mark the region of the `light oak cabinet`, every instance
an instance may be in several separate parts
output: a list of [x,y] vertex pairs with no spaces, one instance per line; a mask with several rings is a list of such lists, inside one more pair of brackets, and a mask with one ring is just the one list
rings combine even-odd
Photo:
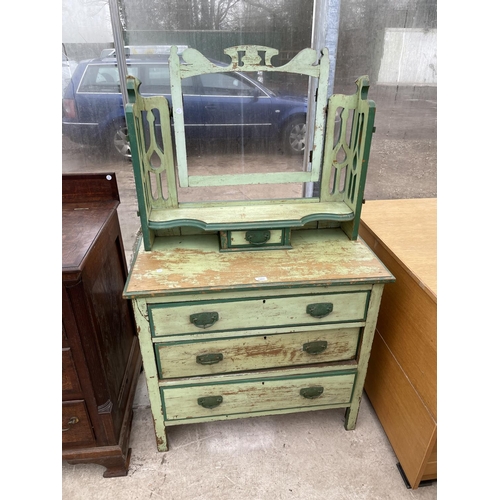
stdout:
[[381,200],[367,202],[363,210],[360,234],[396,277],[396,283],[387,288],[382,301],[365,388],[368,396],[381,422],[399,461],[399,466],[409,486],[416,489],[422,481],[437,479],[437,299],[436,248],[437,242],[436,199],[410,199],[406,200]]

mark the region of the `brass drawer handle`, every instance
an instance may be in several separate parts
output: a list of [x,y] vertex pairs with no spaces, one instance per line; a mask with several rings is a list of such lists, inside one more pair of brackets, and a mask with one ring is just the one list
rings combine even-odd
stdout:
[[327,347],[327,341],[314,341],[316,342],[311,342],[303,344],[303,351],[307,352],[308,354],[315,355],[321,353],[325,351]]
[[[76,417],[71,417],[68,422],[67,425],[73,425],[79,422],[79,419]],[[62,429],[62,432],[68,431],[68,430],[72,429],[69,427],[65,429]]]
[[270,230],[254,230],[250,231],[247,231],[245,235],[245,239],[252,245],[258,246],[266,243],[270,239],[271,235]]
[[223,354],[221,353],[208,353],[210,354],[205,354],[196,356],[196,361],[198,364],[205,365],[210,365],[218,363],[223,360]]
[[212,326],[218,321],[219,317],[218,312],[202,312],[204,313],[190,314],[190,322],[199,328],[203,328],[204,329]]
[[305,388],[300,390],[300,395],[308,399],[314,399],[322,395],[325,389],[321,386],[312,386],[314,387]]
[[210,409],[214,408],[218,406],[222,403],[224,397],[220,396],[211,396],[209,397],[199,397],[197,401],[199,405],[205,408]]
[[319,303],[309,304],[306,308],[306,313],[310,315],[315,318],[321,318],[325,317],[330,314],[333,310],[333,303],[329,302]]

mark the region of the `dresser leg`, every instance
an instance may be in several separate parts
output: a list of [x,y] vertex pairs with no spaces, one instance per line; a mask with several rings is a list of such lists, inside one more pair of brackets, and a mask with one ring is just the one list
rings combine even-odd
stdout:
[[357,401],[357,403],[353,403],[350,407],[346,409],[344,426],[345,430],[354,430],[356,426],[357,419],[359,412],[360,401]]
[[370,295],[370,300],[367,312],[367,316],[365,326],[363,330],[361,342],[358,357],[358,372],[355,385],[353,389],[351,406],[346,410],[344,426],[346,430],[353,430],[356,426],[364,384],[368,366],[368,362],[372,346],[376,325],[382,294],[384,284],[375,284],[372,289]]
[[168,450],[168,444],[165,427],[163,426],[161,430],[157,428],[156,423],[155,424],[155,431],[157,444],[157,448],[158,452],[167,452]]
[[157,448],[159,452],[164,452],[168,451],[168,446],[163,411],[158,382],[158,377],[153,343],[151,339],[151,334],[147,304],[144,299],[135,299],[132,301],[136,320],[140,349],[143,362],[143,366],[150,402],[157,443]]

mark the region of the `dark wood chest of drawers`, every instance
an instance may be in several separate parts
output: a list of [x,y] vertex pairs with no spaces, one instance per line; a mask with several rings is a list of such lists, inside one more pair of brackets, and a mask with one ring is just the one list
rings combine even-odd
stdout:
[[70,463],[95,463],[106,467],[104,477],[122,476],[127,474],[130,455],[129,440],[132,417],[132,405],[141,365],[141,361],[133,314],[130,302],[121,297],[127,274],[127,269],[117,212],[119,197],[115,174],[67,174],[62,177],[62,424],[62,458]]

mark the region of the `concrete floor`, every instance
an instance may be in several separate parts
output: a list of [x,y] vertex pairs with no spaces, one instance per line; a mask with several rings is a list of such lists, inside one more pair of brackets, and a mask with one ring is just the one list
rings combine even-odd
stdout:
[[109,479],[102,478],[104,468],[98,465],[62,465],[62,498],[66,500],[97,500],[101,499],[130,500],[154,499],[175,500],[250,500],[293,499],[316,500],[399,500],[410,499],[433,500],[437,498],[437,483],[411,490],[407,489],[396,467],[397,459],[373,409],[365,395],[362,402],[356,430],[345,431],[343,425],[344,411],[340,409],[197,424],[175,426],[168,429],[170,451],[163,453],[157,452],[154,432],[144,376],[141,375],[136,394],[130,444],[132,451],[129,473],[126,477]]
[[[62,464],[62,499],[67,500],[129,499],[222,500],[313,499],[324,500],[393,500],[416,499],[429,500],[437,498],[437,482],[411,490],[407,489],[396,465],[398,460],[368,399],[364,394],[356,429],[346,432],[343,426],[344,410],[330,410],[171,427],[168,431],[170,450],[165,453],[157,452],[148,397],[144,377],[141,373],[133,409],[134,413],[130,445],[132,452],[128,477],[105,479],[101,476],[105,468],[97,465],[76,465]],[[403,121],[405,102],[398,102],[388,96],[386,106],[377,103],[380,117],[373,143],[365,199],[437,197],[436,173],[435,100],[422,98],[420,108],[415,108],[415,100],[409,96],[408,101],[413,108],[414,121],[407,124],[408,135]],[[125,249],[129,262],[139,229],[134,181],[130,162],[104,160],[94,151],[71,143],[63,138],[62,172],[116,172],[121,202],[118,210]],[[416,127],[418,135],[410,133]]]

